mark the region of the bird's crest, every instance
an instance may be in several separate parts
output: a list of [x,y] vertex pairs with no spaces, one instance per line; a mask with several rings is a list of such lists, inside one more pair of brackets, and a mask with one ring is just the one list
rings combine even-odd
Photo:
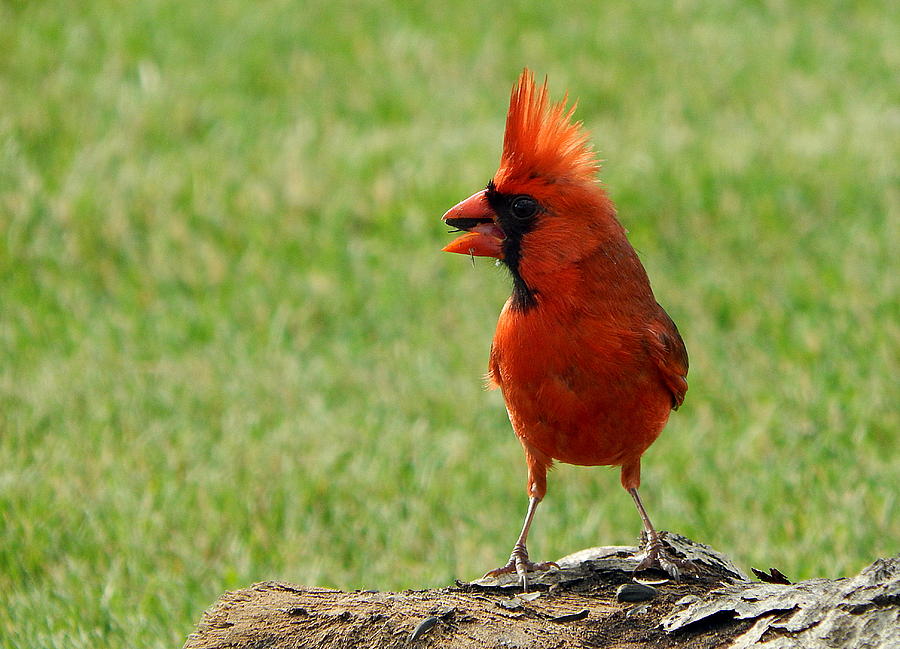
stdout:
[[600,167],[580,121],[571,121],[576,106],[566,107],[568,94],[559,103],[551,104],[546,79],[541,87],[537,88],[532,72],[525,68],[512,90],[500,166],[494,181],[498,185],[510,181],[525,181],[539,177],[550,182],[563,181],[593,182]]

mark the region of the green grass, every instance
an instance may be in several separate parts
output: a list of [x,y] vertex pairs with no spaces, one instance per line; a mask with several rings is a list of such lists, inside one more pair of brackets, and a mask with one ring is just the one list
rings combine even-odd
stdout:
[[[0,450],[0,647],[177,647],[219,592],[269,578],[344,588],[403,589],[473,577],[505,560],[524,513],[524,465],[498,394],[481,390],[489,342],[509,281],[489,265],[438,252],[448,238],[438,219],[447,207],[484,185],[496,167],[509,87],[524,64],[549,77],[555,96],[569,88],[605,162],[603,176],[662,301],[684,333],[692,361],[688,401],[644,459],[644,498],[656,522],[731,553],[743,568],[776,566],[793,578],[846,575],[898,550],[900,291],[900,85],[900,16],[888,2],[637,3],[524,3],[501,11],[473,2],[437,3],[412,9],[369,3],[146,2],[1,2],[0,10]],[[529,543],[535,558],[550,559],[590,545],[631,543],[641,527],[614,470],[559,467]]]

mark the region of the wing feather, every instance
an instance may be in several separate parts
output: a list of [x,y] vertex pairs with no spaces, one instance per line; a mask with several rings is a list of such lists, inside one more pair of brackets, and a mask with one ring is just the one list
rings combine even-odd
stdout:
[[674,322],[660,305],[658,318],[652,321],[648,327],[646,340],[650,353],[661,375],[663,382],[672,396],[672,406],[675,411],[683,403],[688,386],[686,378],[689,366],[688,354],[682,338]]

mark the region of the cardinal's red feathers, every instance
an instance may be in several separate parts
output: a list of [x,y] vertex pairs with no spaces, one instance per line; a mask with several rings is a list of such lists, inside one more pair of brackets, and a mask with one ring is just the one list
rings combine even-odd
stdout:
[[498,184],[506,182],[525,182],[536,174],[548,179],[594,182],[599,165],[589,143],[588,135],[581,127],[581,122],[571,122],[575,106],[567,108],[567,97],[551,106],[546,82],[539,88],[535,85],[530,73],[526,71],[514,88],[511,96],[500,167],[493,181]]
[[512,425],[525,451],[528,470],[529,517],[509,564],[495,573],[535,567],[526,560],[525,537],[536,505],[545,495],[547,470],[554,460],[583,465],[620,465],[622,485],[634,495],[652,543],[659,543],[638,499],[641,456],[662,431],[671,410],[682,403],[687,387],[688,356],[676,326],[654,298],[646,273],[615,215],[615,207],[595,179],[599,166],[580,122],[572,122],[574,107],[566,108],[566,100],[551,105],[546,84],[537,88],[530,72],[525,70],[512,90],[500,168],[486,187],[445,213],[444,222],[467,232],[444,250],[499,258],[510,269],[514,290],[500,315],[490,354],[489,378],[503,392]]

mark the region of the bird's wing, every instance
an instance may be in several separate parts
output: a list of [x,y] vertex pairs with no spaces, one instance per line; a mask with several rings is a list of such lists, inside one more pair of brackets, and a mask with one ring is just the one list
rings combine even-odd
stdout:
[[689,363],[685,345],[675,324],[662,307],[659,307],[659,316],[649,323],[645,340],[651,357],[655,362],[665,385],[672,395],[672,406],[676,411],[683,402],[688,386],[686,379]]

